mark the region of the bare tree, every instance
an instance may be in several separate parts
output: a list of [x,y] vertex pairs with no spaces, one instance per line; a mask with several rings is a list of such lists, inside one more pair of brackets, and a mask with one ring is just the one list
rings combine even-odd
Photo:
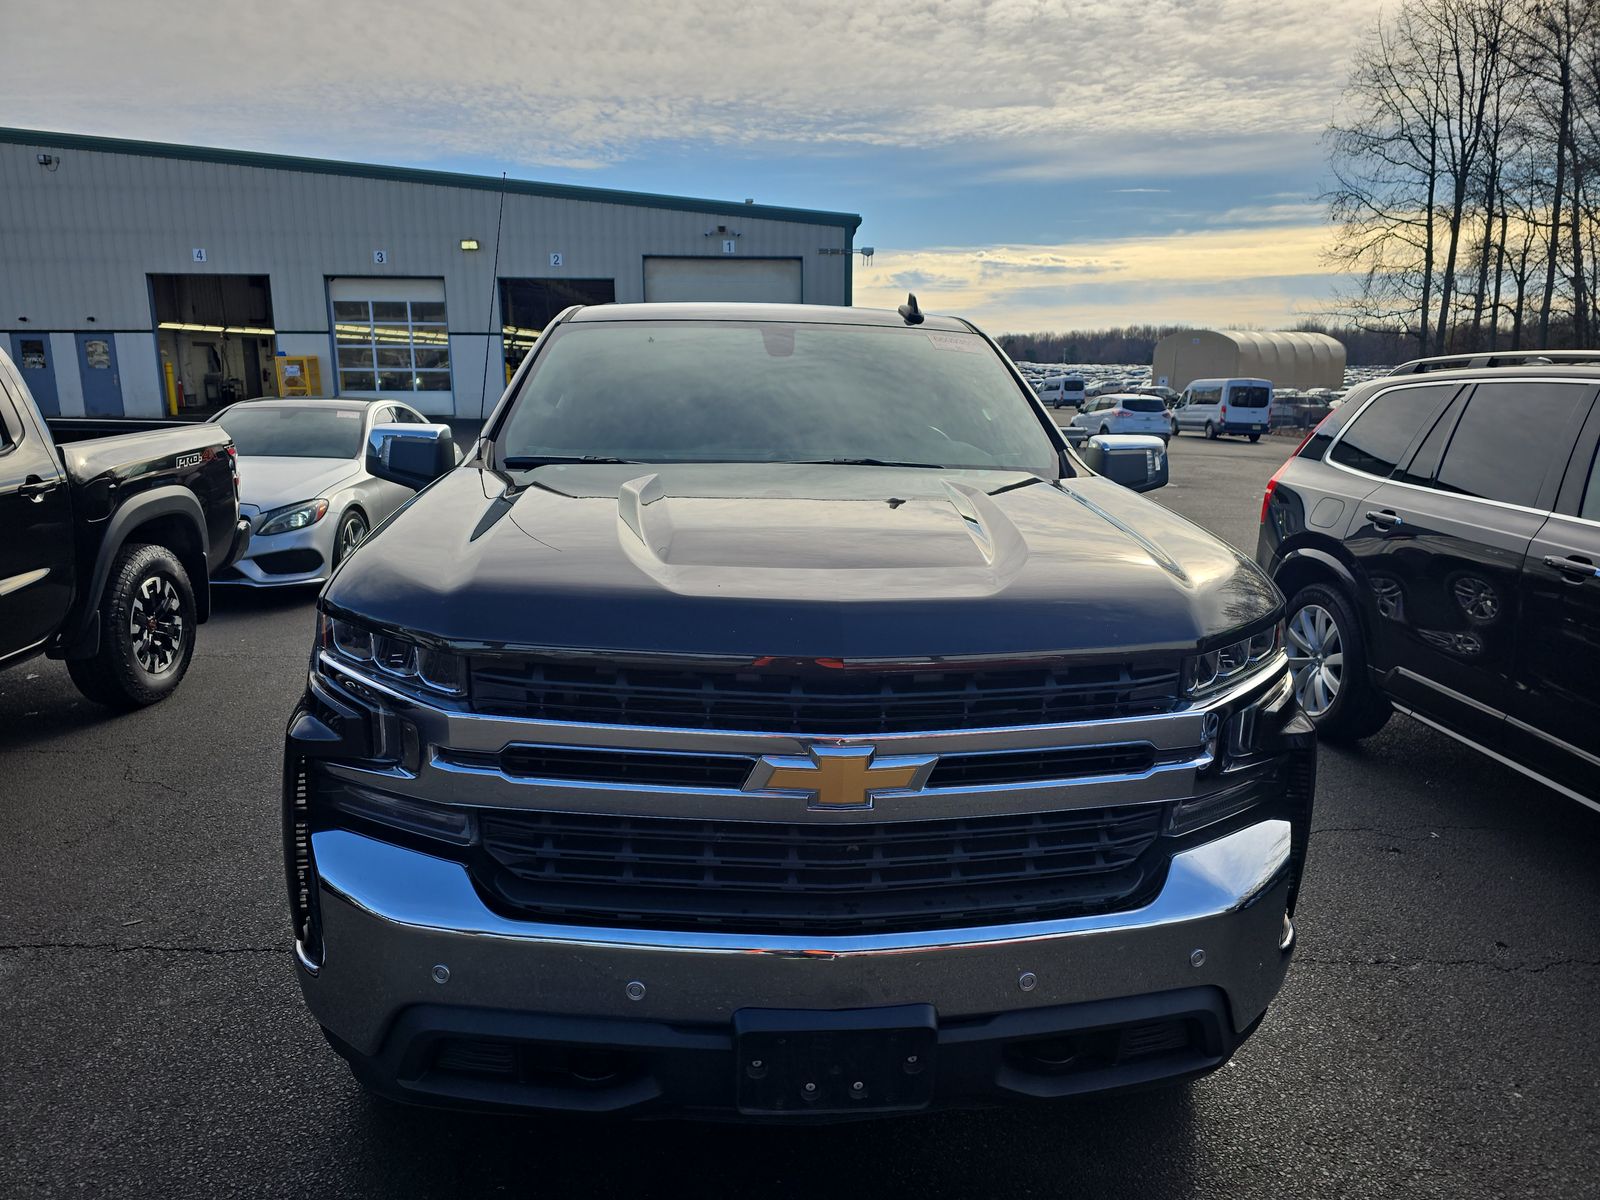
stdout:
[[1441,347],[1447,347],[1453,305],[1456,301],[1457,270],[1469,192],[1479,173],[1479,160],[1485,149],[1489,103],[1499,90],[1506,71],[1507,29],[1504,6],[1491,0],[1422,0],[1411,7],[1415,17],[1407,23],[1420,55],[1437,54],[1443,72],[1436,108],[1444,171],[1449,191],[1445,215],[1445,260],[1440,283],[1438,327]]
[[1444,69],[1422,23],[1406,8],[1392,22],[1380,21],[1357,56],[1341,105],[1341,113],[1324,136],[1330,147],[1335,186],[1324,198],[1340,234],[1328,258],[1358,278],[1357,291],[1340,302],[1346,316],[1359,325],[1397,323],[1415,330],[1419,353],[1427,355],[1434,346],[1430,325],[1436,276],[1437,240],[1436,218],[1445,151],[1441,139],[1440,105],[1444,87]]
[[1377,23],[1355,60],[1337,113],[1326,134],[1335,186],[1324,196],[1336,234],[1327,259],[1351,275],[1354,287],[1336,301],[1336,311],[1358,328],[1404,328],[1424,355],[1458,346],[1497,346],[1507,323],[1513,346],[1522,347],[1536,314],[1538,344],[1549,347],[1569,337],[1580,345],[1600,331],[1600,0],[1401,0],[1398,8]]
[[[1600,18],[1600,3],[1595,0],[1524,0],[1514,14],[1519,43],[1519,68],[1532,81],[1553,168],[1544,289],[1540,304],[1539,342],[1548,346],[1559,274],[1566,274],[1572,290],[1574,341],[1581,345],[1586,333],[1586,312],[1583,229],[1588,219],[1583,201],[1584,171],[1574,136],[1580,66],[1578,53],[1592,38]],[[1563,234],[1568,235],[1567,246],[1562,245]]]
[[1506,222],[1501,237],[1504,268],[1511,281],[1513,292],[1509,315],[1511,326],[1511,349],[1522,349],[1525,335],[1527,308],[1535,276],[1543,268],[1542,253],[1546,240],[1543,217],[1548,205],[1542,161],[1533,148],[1524,146],[1505,177],[1501,191],[1501,203]]

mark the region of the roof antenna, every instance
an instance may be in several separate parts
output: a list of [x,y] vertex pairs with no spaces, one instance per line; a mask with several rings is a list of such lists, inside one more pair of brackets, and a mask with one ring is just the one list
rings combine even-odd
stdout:
[[898,307],[898,312],[908,325],[915,325],[923,323],[924,315],[919,308],[916,295],[908,293],[908,302]]
[[[499,195],[494,256],[490,280],[490,290],[486,329],[491,329],[498,284],[498,259],[501,247],[501,237],[507,181],[507,174],[503,170]],[[490,353],[493,342],[493,335],[485,333],[485,357],[481,385],[479,418],[486,418],[490,415],[487,406],[487,381]],[[506,314],[502,312],[502,328],[506,323]]]

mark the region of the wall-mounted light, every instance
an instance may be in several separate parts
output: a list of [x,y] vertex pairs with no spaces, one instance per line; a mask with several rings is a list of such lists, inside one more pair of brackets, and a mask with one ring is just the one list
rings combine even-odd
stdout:
[[461,251],[478,251],[480,248],[479,240],[475,238],[463,238],[459,242]]
[[46,153],[38,153],[36,156],[36,163],[48,170],[54,171],[60,162],[59,157]]

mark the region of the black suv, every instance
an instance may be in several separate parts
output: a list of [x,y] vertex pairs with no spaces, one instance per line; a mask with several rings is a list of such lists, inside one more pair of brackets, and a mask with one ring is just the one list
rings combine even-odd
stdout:
[[1482,365],[1464,369],[1425,360],[1358,388],[1311,435],[1266,486],[1257,556],[1289,599],[1286,638],[1298,697],[1325,737],[1358,738],[1376,732],[1396,708],[1594,808],[1600,791],[1600,439],[1600,365]]

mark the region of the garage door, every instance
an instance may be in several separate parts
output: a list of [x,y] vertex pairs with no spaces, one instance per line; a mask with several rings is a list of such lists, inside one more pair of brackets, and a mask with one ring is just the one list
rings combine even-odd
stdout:
[[801,303],[801,261],[791,259],[768,260],[700,257],[679,258],[648,257],[645,261],[645,300],[659,302],[699,301]]

